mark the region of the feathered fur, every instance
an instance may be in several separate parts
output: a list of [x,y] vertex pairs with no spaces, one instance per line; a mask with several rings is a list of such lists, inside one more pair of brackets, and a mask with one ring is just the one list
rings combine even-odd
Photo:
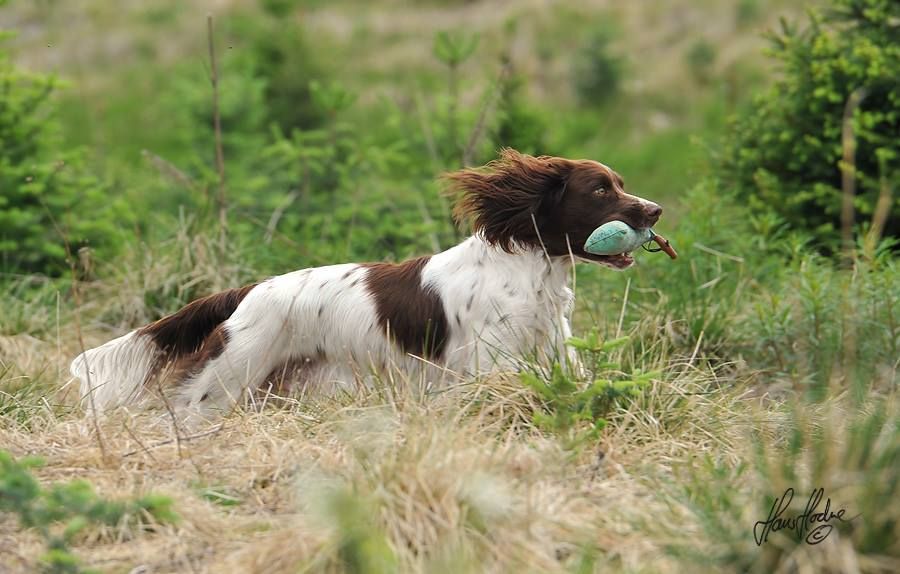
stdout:
[[228,410],[246,395],[287,372],[293,373],[300,389],[332,391],[350,386],[393,367],[402,370],[411,379],[434,385],[494,370],[516,368],[523,357],[553,358],[571,356],[564,343],[571,334],[568,317],[574,297],[568,285],[573,261],[584,260],[622,269],[632,263],[627,254],[611,256],[588,255],[581,247],[593,228],[618,218],[635,227],[650,227],[662,212],[656,204],[625,193],[620,176],[607,167],[594,161],[529,156],[505,149],[499,159],[480,169],[466,169],[446,175],[450,192],[457,194],[456,217],[471,222],[475,234],[447,251],[398,264],[346,264],[299,270],[198,300],[176,313],[80,355],[72,362],[71,373],[80,380],[86,406],[102,410],[138,401],[150,391],[149,381],[168,366],[177,366],[172,398],[179,408],[205,416]]

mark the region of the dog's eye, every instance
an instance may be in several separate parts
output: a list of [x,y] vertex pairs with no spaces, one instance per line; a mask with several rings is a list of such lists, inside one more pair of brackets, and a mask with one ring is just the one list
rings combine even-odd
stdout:
[[597,195],[604,195],[607,193],[607,189],[605,186],[601,186],[596,189],[594,193]]

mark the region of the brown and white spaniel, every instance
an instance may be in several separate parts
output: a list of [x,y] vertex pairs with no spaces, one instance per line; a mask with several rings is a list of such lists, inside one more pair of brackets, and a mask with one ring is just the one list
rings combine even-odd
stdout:
[[206,417],[229,409],[265,384],[288,373],[299,388],[335,390],[395,368],[428,384],[518,367],[523,357],[571,358],[564,343],[571,334],[568,319],[574,296],[568,285],[575,261],[591,262],[622,270],[634,264],[630,253],[605,256],[587,254],[582,247],[593,230],[608,221],[620,220],[635,228],[649,228],[660,218],[661,206],[625,192],[622,177],[597,161],[528,156],[506,148],[496,160],[479,169],[465,169],[445,175],[450,190],[456,194],[456,219],[471,221],[474,234],[449,250],[399,263],[342,264],[299,270],[196,300],[175,313],[82,354],[72,362],[71,373],[81,381],[81,393],[88,407],[102,410],[136,402],[150,395],[158,375],[177,365],[175,382],[167,387],[177,408]]

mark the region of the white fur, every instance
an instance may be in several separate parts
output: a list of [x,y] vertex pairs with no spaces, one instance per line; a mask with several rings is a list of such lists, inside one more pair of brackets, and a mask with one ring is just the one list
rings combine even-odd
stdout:
[[[512,255],[489,245],[476,235],[431,258],[422,270],[422,282],[442,299],[448,327],[448,339],[440,366],[407,354],[388,339],[378,322],[375,303],[363,279],[370,269],[353,263],[301,270],[271,278],[252,289],[224,324],[228,339],[223,352],[180,387],[177,404],[199,414],[228,409],[247,392],[252,392],[279,365],[288,360],[308,361],[309,369],[303,372],[304,385],[330,392],[366,379],[366,375],[396,368],[429,385],[516,366],[525,357],[572,357],[563,343],[570,334],[568,318],[574,296],[568,285],[572,262],[566,257],[552,259],[539,250],[523,250]],[[101,410],[133,401],[138,395],[158,352],[153,345],[133,332],[87,352],[72,363],[71,372],[82,381],[82,395],[86,397],[93,388],[92,404]],[[85,357],[90,369],[90,387],[86,378]],[[324,355],[327,361],[314,359]]]
[[114,406],[134,402],[142,393],[144,384],[149,376],[160,351],[149,337],[138,335],[135,330],[125,335],[112,340],[99,347],[88,350],[74,359],[70,366],[70,373],[81,381],[80,390],[81,396],[87,407],[94,408],[99,411]]
[[565,356],[565,341],[570,335],[568,316],[575,298],[568,285],[571,266],[569,257],[551,259],[539,250],[524,250],[520,253],[510,254],[488,245],[476,236],[470,238],[453,248],[433,256],[423,271],[423,280],[435,288],[443,301],[451,335],[445,354],[447,367],[468,377],[498,369],[517,367],[522,359],[535,356],[542,358]]

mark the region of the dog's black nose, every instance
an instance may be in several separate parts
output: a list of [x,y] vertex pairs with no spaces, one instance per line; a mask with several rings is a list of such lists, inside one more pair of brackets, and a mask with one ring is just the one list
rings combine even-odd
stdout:
[[662,213],[662,208],[660,205],[653,203],[648,203],[645,207],[645,211],[648,217],[654,220],[654,221],[658,220]]

